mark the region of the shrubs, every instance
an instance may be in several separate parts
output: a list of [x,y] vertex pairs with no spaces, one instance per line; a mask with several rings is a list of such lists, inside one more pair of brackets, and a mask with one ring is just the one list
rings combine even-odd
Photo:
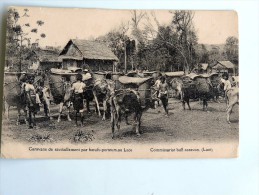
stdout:
[[94,134],[88,133],[86,133],[81,130],[77,131],[73,138],[73,141],[76,142],[84,142],[93,141],[91,140],[95,139],[93,135]]

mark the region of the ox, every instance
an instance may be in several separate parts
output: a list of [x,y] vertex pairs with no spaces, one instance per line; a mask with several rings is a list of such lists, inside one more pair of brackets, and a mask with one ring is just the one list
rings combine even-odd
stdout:
[[[4,95],[5,105],[5,110],[7,113],[7,117],[9,120],[9,106],[13,106],[17,107],[18,113],[17,121],[17,125],[21,124],[20,123],[21,110],[23,110],[25,114],[25,121],[27,124],[27,117],[29,116],[28,120],[32,121],[32,113],[34,118],[36,113],[39,109],[39,105],[32,101],[33,107],[37,109],[31,113],[29,109],[29,115],[27,115],[28,113],[28,108],[31,107],[28,102],[30,102],[28,98],[29,98],[28,95],[25,90],[29,80],[33,86],[34,90],[35,88],[35,93],[40,96],[40,101],[39,99],[37,100],[42,102],[44,106],[45,115],[48,116],[49,110],[49,103],[50,105],[49,99],[47,95],[49,89],[45,87],[43,87],[44,83],[44,77],[41,75],[37,75],[35,78],[34,74],[30,73],[21,73],[15,72],[11,73],[6,71],[5,76]],[[35,126],[35,121],[34,124]]]
[[230,115],[234,106],[235,105],[239,103],[239,88],[230,88],[230,89],[226,91],[226,95],[227,107],[226,112],[227,110],[227,121],[230,125],[231,122],[230,121]]
[[[26,120],[27,115],[26,102],[25,94],[22,88],[22,83],[20,80],[21,73],[13,72],[5,72],[4,83],[4,99],[5,105],[4,110],[6,113],[8,121],[9,119],[9,110],[10,106],[14,106],[16,107],[18,112],[16,125],[17,124],[18,126],[20,124],[21,110],[23,110],[25,114],[25,122],[27,122],[27,118]],[[24,79],[25,82],[25,75],[23,75]]]
[[104,103],[103,104],[103,111],[104,109],[102,120],[105,120],[106,118],[106,114],[108,106],[109,100],[111,95],[114,91],[115,87],[115,83],[111,80],[96,80],[92,89],[93,94],[95,101],[97,109],[98,115],[101,116],[100,108],[99,103],[100,102]]
[[151,78],[134,78],[125,76],[119,77],[120,89],[115,89],[110,98],[111,110],[111,120],[112,138],[114,138],[115,130],[115,124],[119,132],[120,128],[121,118],[123,114],[128,125],[128,117],[131,113],[133,116],[134,123],[133,125],[135,129],[136,135],[139,136],[140,134],[141,117],[143,112],[149,108],[155,108],[155,102],[156,98],[154,93],[155,89],[151,87],[153,83]]
[[70,115],[71,99],[72,96],[71,85],[70,77],[76,75],[76,73],[66,73],[54,72],[57,70],[52,70],[52,71],[49,76],[49,80],[50,90],[52,94],[53,98],[55,104],[59,104],[59,111],[58,122],[62,121],[61,120],[61,116],[63,109],[64,105],[67,107],[68,111],[67,117],[68,121],[71,121]]
[[[96,111],[100,117],[102,116],[100,110],[100,103],[102,103],[103,107],[103,115],[102,120],[106,120],[106,114],[110,105],[109,102],[110,97],[111,95],[114,91],[115,87],[115,83],[112,79],[116,80],[117,79],[113,78],[113,74],[109,72],[94,72],[96,73],[91,73],[93,79],[93,83],[92,92],[96,106]],[[117,77],[120,75],[118,74],[114,74],[115,77]]]
[[126,122],[127,123],[128,123],[127,118],[128,114],[133,113],[135,113],[134,114],[133,118],[136,126],[136,133],[138,137],[140,134],[140,128],[142,112],[141,103],[139,95],[136,90],[117,90],[112,96],[110,101],[111,103],[111,120],[112,134],[112,138],[114,138],[115,123],[119,132],[120,130],[120,126],[122,114],[125,114]]
[[185,104],[186,102],[190,111],[191,109],[190,105],[189,103],[190,99],[201,99],[203,103],[203,110],[207,110],[208,103],[206,102],[210,99],[214,99],[214,91],[212,86],[208,77],[194,74],[191,74],[186,76],[185,75],[184,79],[188,78],[189,80],[186,84],[181,80],[173,80],[173,82],[171,82],[171,87],[176,91],[180,98],[182,102],[183,109],[185,110]]

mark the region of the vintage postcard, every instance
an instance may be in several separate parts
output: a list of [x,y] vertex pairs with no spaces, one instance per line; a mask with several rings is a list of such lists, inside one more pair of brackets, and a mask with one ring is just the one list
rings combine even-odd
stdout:
[[3,109],[1,133],[1,158],[121,158],[233,158],[238,157],[239,137],[239,56],[238,15],[235,11],[146,10],[125,10],[25,7],[11,7],[7,10],[6,37],[6,50],[3,89]]

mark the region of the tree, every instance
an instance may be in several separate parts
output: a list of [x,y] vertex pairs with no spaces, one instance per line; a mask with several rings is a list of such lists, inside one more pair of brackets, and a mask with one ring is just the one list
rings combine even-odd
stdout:
[[[126,44],[130,39],[127,35],[127,33],[129,29],[129,23],[121,23],[119,27],[112,30],[103,36],[96,38],[96,41],[104,42],[114,53],[118,58],[120,63],[119,65],[118,65],[121,70],[124,66],[125,68],[125,63],[128,64],[130,64],[130,60],[129,53],[130,55],[129,48],[133,45]],[[125,55],[126,52],[126,57]],[[128,49],[128,53],[127,51]]]
[[[182,66],[185,73],[189,73],[192,67],[196,64],[198,59],[195,48],[196,48],[198,39],[192,22],[193,17],[194,13],[190,11],[170,11],[173,15],[171,24],[165,28],[161,28],[160,24],[156,17],[155,12],[151,12],[151,16],[147,16],[147,21],[145,25],[144,32],[144,36],[147,40],[151,40],[158,39],[161,44],[165,44],[174,52],[173,58],[178,71],[179,69],[179,63],[181,67]],[[175,69],[172,66],[171,69]],[[171,54],[172,56],[172,51]]]
[[140,11],[134,10],[132,11],[131,12],[131,21],[132,31],[131,33],[134,39],[135,39],[136,45],[136,52],[138,49],[138,44],[139,42],[143,42],[143,33],[141,29],[140,28],[140,23],[142,19],[146,16],[146,12],[141,10]]
[[[27,70],[29,62],[28,64],[27,60],[32,61],[36,59],[31,58],[31,59],[26,57],[30,56],[34,56],[30,54],[32,53],[34,48],[31,47],[31,42],[30,33],[38,33],[38,28],[33,28],[27,32],[30,27],[30,23],[25,23],[23,24],[19,23],[19,19],[22,17],[30,17],[28,13],[30,11],[27,9],[23,9],[24,13],[21,17],[19,13],[16,9],[12,8],[11,7],[8,11],[7,22],[7,45],[6,49],[7,61],[7,66],[11,65],[15,72],[16,71],[22,71]],[[40,20],[37,21],[38,26],[43,26],[44,22]],[[44,38],[47,36],[43,33],[41,33],[39,37]]]
[[196,49],[197,54],[198,58],[197,56],[198,60],[197,58],[198,63],[208,63],[210,62],[209,57],[209,52],[204,44],[200,44],[202,45],[198,45],[198,47]]
[[177,46],[176,46],[183,59],[184,69],[185,73],[189,73],[192,68],[197,62],[197,57],[195,49],[195,47],[197,44],[197,40],[198,40],[193,23],[192,21],[194,16],[194,12],[190,11],[184,11],[180,10],[182,11],[175,11],[170,13],[173,13],[172,27],[175,33],[177,33],[178,37],[178,41]]
[[228,60],[236,64],[238,64],[239,60],[239,59],[238,55],[239,57],[238,51],[239,53],[238,44],[238,39],[235,37],[231,36],[226,39],[225,48],[224,47]]

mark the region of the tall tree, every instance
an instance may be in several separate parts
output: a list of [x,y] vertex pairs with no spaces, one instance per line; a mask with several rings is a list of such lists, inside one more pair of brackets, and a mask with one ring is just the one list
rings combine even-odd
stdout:
[[[25,61],[28,60],[36,60],[34,59],[26,58],[29,56],[34,56],[29,54],[35,49],[31,47],[31,36],[30,38],[31,33],[38,33],[38,28],[32,28],[30,31],[29,28],[31,27],[30,23],[20,23],[20,19],[30,17],[28,13],[30,11],[27,9],[23,9],[24,12],[22,16],[21,15],[16,9],[12,8],[11,7],[8,11],[7,22],[7,45],[6,49],[7,61],[7,66],[12,66],[15,72],[16,71],[23,71],[27,70],[28,66],[28,62]],[[36,23],[38,26],[42,26],[45,23],[39,19]],[[41,33],[39,37],[44,38],[47,36],[43,33]],[[36,41],[38,40],[40,39],[36,39]],[[25,32],[28,31],[29,29],[29,32]]]
[[198,59],[198,63],[209,63],[209,52],[204,44],[200,44],[202,45],[198,45],[196,49],[197,54],[198,58],[197,61]]
[[177,33],[178,37],[178,41],[177,45],[178,49],[181,54],[183,59],[184,69],[184,71],[188,74],[191,69],[197,62],[197,58],[196,54],[195,47],[197,44],[197,40],[198,40],[193,23],[194,12],[190,11],[184,11],[180,10],[182,11],[178,11],[170,12],[174,14],[173,15],[172,26],[173,30]]
[[233,63],[238,64],[239,60],[239,59],[238,55],[239,57],[238,51],[239,53],[238,44],[238,40],[236,37],[230,36],[232,37],[228,37],[226,40],[225,46],[225,50],[228,60],[232,61]]
[[143,33],[141,29],[140,28],[140,23],[145,16],[146,16],[146,12],[141,10],[140,11],[138,10],[132,10],[131,13],[131,23],[132,29],[131,33],[133,37],[134,40],[135,38],[136,46],[136,52],[138,49],[138,44],[139,42],[143,42]]
[[[177,62],[179,71],[179,62],[182,67],[183,65],[183,70],[187,73],[189,73],[191,69],[197,61],[197,56],[195,48],[196,47],[198,38],[197,38],[196,34],[192,20],[194,15],[194,13],[190,11],[169,11],[173,14],[172,17],[172,21],[168,28],[160,28],[161,26],[159,22],[156,17],[154,12],[151,13],[151,17],[147,17],[147,22],[144,29],[144,35],[148,41],[159,37],[160,37],[160,42],[166,43],[171,49],[175,51],[176,56],[175,57],[175,61]],[[164,30],[170,32],[170,36],[164,36]]]
[[[103,36],[98,37],[97,36],[96,41],[100,41],[105,43],[114,53],[118,58],[120,63],[118,68],[123,69],[121,68],[125,67],[125,59],[127,60],[126,63],[130,65],[129,56],[125,56],[126,43],[129,39],[129,36],[128,38],[127,33],[129,29],[129,23],[121,23],[119,27],[112,30]],[[129,55],[128,51],[126,54]]]

